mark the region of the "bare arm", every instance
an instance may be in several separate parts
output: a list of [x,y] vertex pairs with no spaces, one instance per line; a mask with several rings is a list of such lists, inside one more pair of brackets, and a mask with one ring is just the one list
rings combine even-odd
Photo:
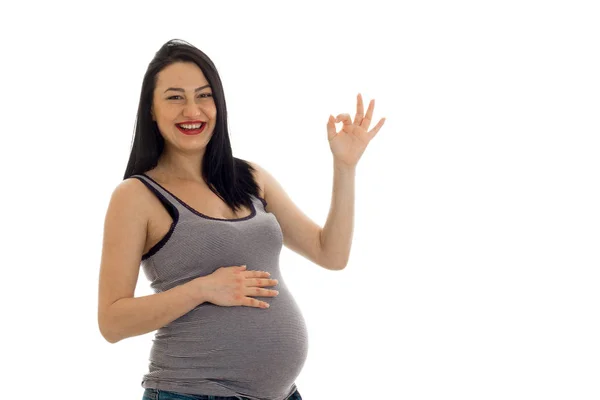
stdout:
[[199,305],[205,302],[202,287],[203,276],[160,293],[134,298],[121,298],[104,310],[103,314],[99,316],[101,333],[108,342],[115,343],[126,338],[140,335],[157,330],[187,313]]
[[267,203],[267,211],[275,215],[281,227],[284,239],[284,245],[312,262],[329,270],[341,270],[347,265],[352,241],[354,209],[355,168],[348,168],[334,162],[334,173],[333,192],[329,214],[323,229],[305,214],[301,210],[289,197],[282,186],[271,173],[256,163],[251,163],[259,172],[258,176],[264,183],[264,196]]
[[331,204],[327,220],[321,233],[321,243],[323,255],[328,264],[338,266],[334,269],[344,269],[348,262],[352,243],[354,220],[355,184],[355,176],[356,172],[355,168],[344,167],[334,162],[334,178]]
[[[331,114],[327,126],[328,138],[334,161],[334,179],[332,201],[327,221],[321,233],[321,245],[325,260],[332,265],[337,265],[337,269],[345,268],[349,259],[353,235],[354,217],[355,182],[356,166],[366,147],[384,124],[386,118],[381,118],[373,129],[367,131],[371,122],[375,103],[373,98],[370,102],[365,116],[361,93],[357,97],[357,111],[353,122],[349,114],[339,114],[335,119]],[[335,122],[343,122],[343,128],[338,132],[336,132]]]
[[98,324],[101,335],[110,343],[115,343],[125,338],[142,334],[156,330],[188,312],[205,301],[201,277],[161,293],[135,298],[134,294],[147,232],[148,210],[148,199],[152,199],[152,195],[141,182],[133,178],[120,183],[111,197],[105,220],[104,235],[99,282],[98,315]]

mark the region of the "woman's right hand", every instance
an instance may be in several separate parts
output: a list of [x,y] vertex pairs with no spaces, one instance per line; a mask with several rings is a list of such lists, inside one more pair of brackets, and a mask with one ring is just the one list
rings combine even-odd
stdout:
[[246,271],[246,265],[238,266],[220,267],[211,274],[198,278],[202,283],[202,289],[205,301],[221,306],[245,306],[263,308],[268,308],[269,304],[264,302],[247,296],[266,297],[274,297],[279,293],[275,290],[261,288],[265,286],[274,286],[279,282],[275,279],[269,279],[270,273],[263,271]]

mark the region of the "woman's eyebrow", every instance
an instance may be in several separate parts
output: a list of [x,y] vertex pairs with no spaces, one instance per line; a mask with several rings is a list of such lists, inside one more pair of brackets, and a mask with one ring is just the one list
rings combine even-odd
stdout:
[[[184,89],[182,88],[169,88],[164,91],[166,92],[170,90],[175,91],[184,92]],[[208,87],[211,87],[208,84],[201,87],[196,88],[195,91],[196,92]]]

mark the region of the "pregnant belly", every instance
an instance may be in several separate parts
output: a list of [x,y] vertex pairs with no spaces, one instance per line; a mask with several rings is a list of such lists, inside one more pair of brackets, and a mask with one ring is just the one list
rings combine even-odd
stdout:
[[156,369],[162,369],[166,379],[183,379],[191,383],[196,379],[214,381],[240,392],[250,392],[258,386],[289,388],[300,373],[306,359],[308,348],[308,336],[304,318],[297,304],[285,286],[279,285],[279,295],[273,298],[261,298],[271,304],[268,309],[241,306],[225,307],[204,303],[170,324],[158,330],[155,336],[150,363]]

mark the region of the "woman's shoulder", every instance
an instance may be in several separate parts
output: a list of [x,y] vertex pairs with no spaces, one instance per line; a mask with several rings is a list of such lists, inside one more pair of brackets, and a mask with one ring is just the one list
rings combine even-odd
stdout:
[[144,194],[148,192],[145,188],[146,185],[141,178],[135,175],[132,175],[119,183],[115,189],[115,191],[122,191],[126,192],[131,195],[135,195],[144,196]]
[[114,189],[112,195],[112,199],[124,208],[135,210],[137,214],[146,217],[148,217],[149,206],[155,201],[155,197],[146,186],[142,179],[134,176],[132,176],[120,182]]

